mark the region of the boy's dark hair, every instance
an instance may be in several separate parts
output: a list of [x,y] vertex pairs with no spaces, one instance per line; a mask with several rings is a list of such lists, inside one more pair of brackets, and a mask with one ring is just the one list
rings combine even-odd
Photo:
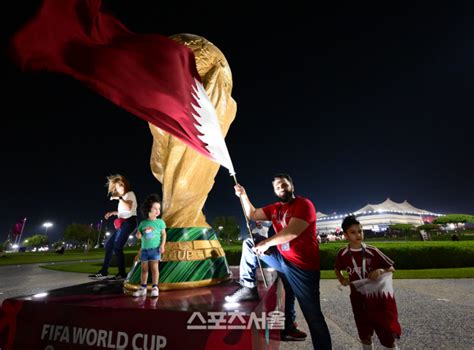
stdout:
[[[141,205],[141,209],[142,215],[146,218],[148,218],[148,214],[150,211],[153,204],[157,202],[160,203],[160,207],[161,205],[161,199],[159,195],[155,194],[150,194]],[[161,217],[161,210],[160,213],[159,217]]]
[[348,228],[353,225],[360,225],[360,223],[353,214],[345,217],[342,223],[342,228],[343,232],[347,233]]
[[276,180],[278,178],[283,178],[289,181],[292,186],[293,186],[293,181],[290,175],[285,173],[278,173],[280,174],[276,174],[273,176],[273,180],[272,182]]

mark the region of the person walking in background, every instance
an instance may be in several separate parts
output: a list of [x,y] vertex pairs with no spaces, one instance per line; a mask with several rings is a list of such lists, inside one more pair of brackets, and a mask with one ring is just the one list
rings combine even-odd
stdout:
[[261,220],[257,220],[255,223],[255,226],[252,231],[252,234],[257,235],[259,235],[263,237],[268,238],[268,234],[269,228],[263,225]]
[[107,177],[106,185],[110,196],[110,200],[118,200],[118,206],[117,211],[113,211],[107,212],[104,216],[106,220],[113,216],[118,216],[114,221],[115,233],[110,237],[105,245],[105,255],[101,269],[95,274],[89,275],[90,278],[97,279],[105,279],[108,275],[108,269],[114,253],[118,267],[118,274],[111,278],[118,280],[125,279],[127,275],[125,267],[123,248],[130,236],[137,227],[137,200],[135,194],[131,189],[129,181],[123,175],[117,174]]
[[166,235],[166,225],[164,221],[159,218],[161,213],[161,205],[159,195],[153,194],[148,196],[142,206],[142,213],[147,219],[141,221],[137,230],[136,237],[141,240],[141,250],[140,254],[141,268],[141,287],[133,293],[133,297],[139,297],[146,296],[147,290],[148,271],[150,266],[152,274],[152,282],[151,297],[159,297],[158,283],[159,279],[159,268],[158,264],[161,258],[161,254],[165,253]]

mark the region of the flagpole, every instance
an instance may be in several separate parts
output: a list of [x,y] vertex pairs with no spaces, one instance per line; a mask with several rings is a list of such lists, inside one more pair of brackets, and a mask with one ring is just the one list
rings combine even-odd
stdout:
[[101,218],[99,231],[98,235],[97,244],[99,247],[100,248],[99,242],[102,228],[103,221]]
[[[249,220],[246,215],[244,205],[241,196],[239,196],[240,201],[241,205],[244,215],[246,223],[246,226],[252,241],[254,247],[256,246],[254,238],[250,228]],[[268,286],[263,270],[260,259],[258,254],[256,254],[258,264],[263,280],[265,288],[268,288]],[[232,176],[234,180],[236,185],[238,185],[238,182],[236,177],[234,173]]]
[[25,217],[23,221],[22,229],[20,234],[18,240],[17,244],[20,244],[21,242],[21,238],[26,222],[27,218]]

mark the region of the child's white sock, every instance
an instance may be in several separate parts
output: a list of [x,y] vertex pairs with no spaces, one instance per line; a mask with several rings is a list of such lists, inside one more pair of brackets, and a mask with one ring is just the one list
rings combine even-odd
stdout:
[[385,350],[385,349],[388,350],[399,350],[398,346],[397,345],[396,343],[395,346],[396,347],[390,348],[386,347],[382,345],[381,344],[381,348]]
[[373,348],[374,350],[373,343],[369,345],[370,344],[363,344],[362,342],[362,349],[365,350],[373,350]]

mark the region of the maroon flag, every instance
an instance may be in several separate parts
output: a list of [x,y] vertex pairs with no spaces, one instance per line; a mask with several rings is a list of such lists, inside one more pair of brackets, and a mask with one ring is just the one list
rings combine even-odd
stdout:
[[235,173],[220,127],[215,110],[201,83],[192,51],[183,45],[159,34],[139,34],[130,32],[126,27],[110,14],[101,12],[101,0],[44,0],[37,16],[13,37],[11,49],[15,59],[22,69],[35,70],[46,70],[67,74],[79,80],[114,103],[176,137],[207,157],[228,168],[231,174]]
[[399,338],[401,334],[401,327],[398,321],[398,314],[397,307],[394,295],[393,284],[392,280],[393,272],[381,274],[376,281],[366,278],[350,282],[356,289],[360,293],[365,297],[365,304],[366,312],[370,319],[389,330]]
[[24,224],[26,220],[27,219],[20,219],[22,220],[18,220],[14,225],[11,231],[12,235],[12,238],[15,238],[21,234],[23,229]]

